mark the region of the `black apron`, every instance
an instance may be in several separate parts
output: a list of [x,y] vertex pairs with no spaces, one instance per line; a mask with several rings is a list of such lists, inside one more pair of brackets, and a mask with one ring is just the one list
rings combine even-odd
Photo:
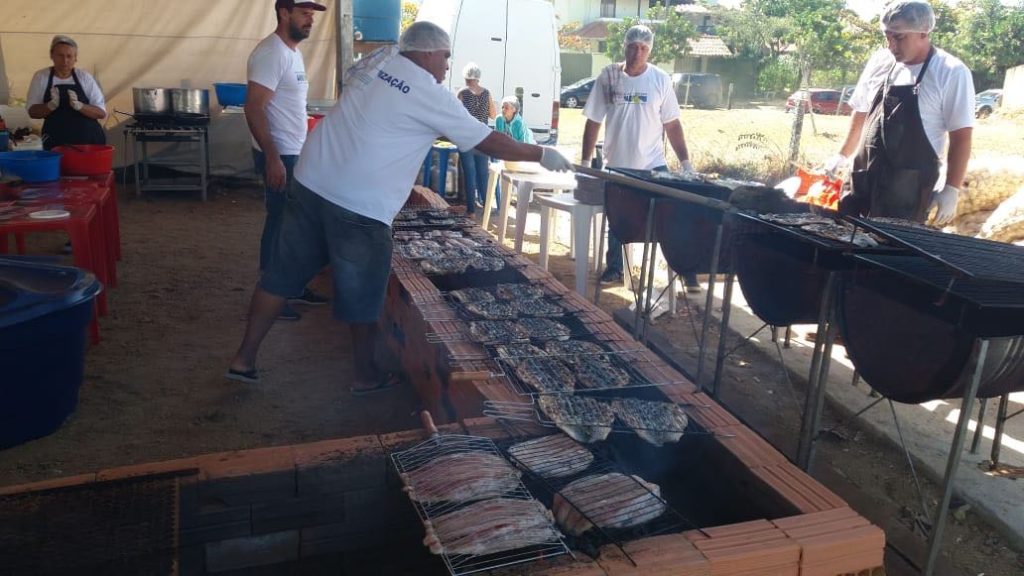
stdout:
[[847,186],[847,194],[840,200],[839,209],[840,214],[893,217],[923,222],[926,218],[939,172],[939,159],[932,146],[923,127],[918,99],[919,86],[936,50],[932,47],[913,85],[891,86],[890,81],[896,62],[890,70],[874,99],[865,121],[865,129]]
[[[105,132],[98,121],[87,117],[71,108],[70,103],[69,92],[74,92],[81,103],[86,105],[91,103],[88,99],[75,71],[72,70],[73,85],[64,84],[57,86],[60,97],[59,105],[44,121],[42,129],[44,150],[49,150],[57,146],[68,144],[106,144]],[[43,97],[43,104],[48,103],[51,99],[51,90],[53,86],[54,71],[51,66],[47,85]]]

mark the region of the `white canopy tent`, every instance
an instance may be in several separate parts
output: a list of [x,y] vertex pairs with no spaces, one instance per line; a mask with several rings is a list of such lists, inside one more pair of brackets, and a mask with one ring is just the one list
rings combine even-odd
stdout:
[[[27,0],[3,0],[0,4],[0,105],[23,100],[34,71],[49,66],[49,42],[56,33],[71,36],[79,44],[79,67],[93,74],[103,89],[107,101],[108,117],[104,123],[110,143],[119,148],[118,165],[123,163],[121,126],[132,119],[114,113],[114,109],[132,113],[132,87],[165,87],[206,88],[211,90],[211,173],[218,175],[242,175],[251,169],[248,134],[242,114],[222,114],[213,93],[213,82],[246,82],[246,60],[253,47],[276,27],[272,0],[53,0],[43,3]],[[318,14],[311,37],[300,44],[310,83],[309,100],[331,99],[335,97],[337,6],[343,2],[326,2],[329,11]]]

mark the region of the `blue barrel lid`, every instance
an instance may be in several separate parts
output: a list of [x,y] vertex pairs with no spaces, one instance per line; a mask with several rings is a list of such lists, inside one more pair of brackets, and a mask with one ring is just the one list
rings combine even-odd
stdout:
[[45,258],[2,256],[0,260],[0,329],[24,323],[46,315],[73,307],[95,297],[101,289],[101,285],[93,274],[77,268],[52,264]]

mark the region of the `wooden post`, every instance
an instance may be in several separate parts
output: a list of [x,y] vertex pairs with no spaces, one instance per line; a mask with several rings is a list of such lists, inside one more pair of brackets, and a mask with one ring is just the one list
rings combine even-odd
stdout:
[[340,98],[343,84],[344,72],[354,63],[353,12],[353,0],[338,0],[336,8],[336,88],[337,97]]

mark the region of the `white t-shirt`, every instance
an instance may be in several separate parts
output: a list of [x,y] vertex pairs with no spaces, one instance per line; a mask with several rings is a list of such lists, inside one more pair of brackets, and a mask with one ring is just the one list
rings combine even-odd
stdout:
[[[947,132],[974,126],[974,86],[970,71],[959,59],[940,49],[936,49],[919,88],[918,100],[923,127],[928,138],[940,161],[944,164]],[[855,112],[868,112],[876,95],[881,88],[895,60],[888,48],[883,48],[874,53],[869,60],[850,99],[850,104]],[[890,80],[890,85],[911,85],[915,82],[923,64],[909,65],[897,63]]]
[[[92,75],[84,70],[75,67],[74,71],[90,104],[106,111],[104,96],[100,87]],[[43,103],[51,69],[48,67],[36,72],[31,79],[26,99],[27,105],[30,106]],[[53,80],[53,86],[66,85],[74,85],[74,77],[70,76],[65,79],[61,79],[54,75]]]
[[389,225],[407,200],[416,177],[435,139],[443,134],[463,151],[475,148],[492,130],[471,116],[459,100],[434,79],[431,74],[403,56],[377,59],[372,53],[347,73],[342,99],[332,108],[306,142],[295,169],[296,180],[328,201],[354,212]]
[[[272,33],[258,44],[250,55],[247,67],[247,79],[271,90],[275,93],[267,105],[266,111],[274,143],[280,155],[298,155],[302,148],[307,134],[307,103],[308,83],[301,52],[288,47],[276,33]],[[253,145],[258,149],[258,145],[253,138]]]
[[623,72],[622,64],[612,64],[603,69],[595,82],[583,112],[586,118],[598,123],[605,122],[604,156],[606,165],[613,167],[637,169],[650,169],[665,165],[663,142],[664,124],[679,118],[680,114],[677,98],[673,90],[670,75],[650,64],[642,74],[632,77]]

